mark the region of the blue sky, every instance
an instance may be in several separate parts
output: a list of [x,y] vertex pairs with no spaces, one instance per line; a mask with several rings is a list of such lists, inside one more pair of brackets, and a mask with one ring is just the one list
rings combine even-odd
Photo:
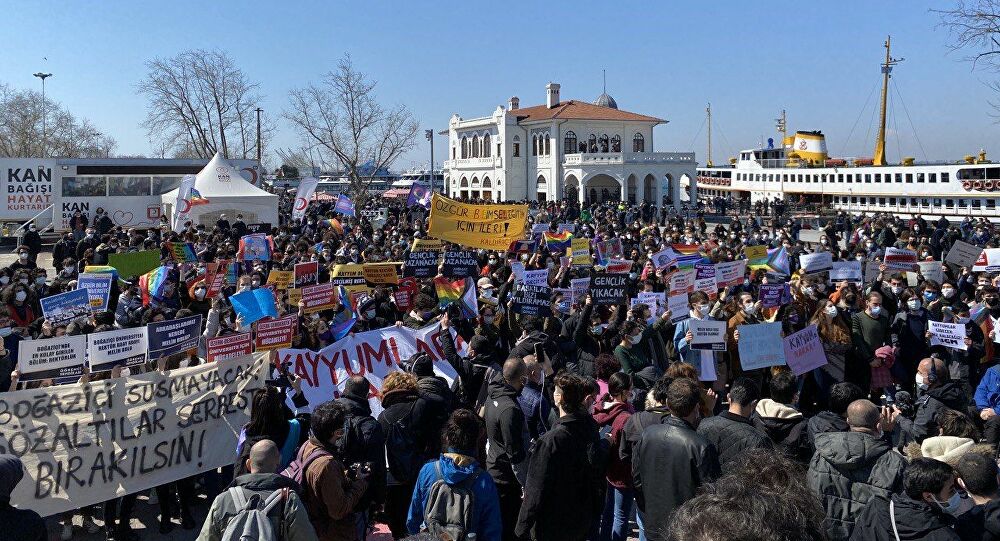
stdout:
[[[321,77],[346,51],[360,68],[377,80],[382,101],[407,105],[424,128],[444,129],[452,112],[468,117],[485,115],[517,94],[523,106],[544,102],[544,85],[550,81],[561,83],[563,99],[593,100],[601,91],[601,69],[607,69],[608,91],[624,109],[670,120],[655,132],[656,151],[697,151],[700,163],[705,155],[704,107],[711,100],[715,119],[714,156],[716,161],[775,133],[772,122],[782,108],[787,109],[790,129],[824,130],[831,155],[870,156],[873,145],[872,111],[878,91],[864,107],[878,80],[884,35],[893,34],[893,55],[907,58],[895,71],[895,82],[928,158],[952,160],[984,148],[1000,159],[997,132],[988,101],[996,97],[984,84],[992,75],[975,71],[947,48],[948,36],[931,7],[948,7],[951,1],[736,2],[471,2],[196,2],[184,0],[168,2],[17,2],[4,5],[4,52],[0,56],[0,80],[17,87],[38,87],[32,73],[41,69],[56,74],[46,83],[49,95],[116,138],[122,153],[151,153],[142,122],[146,104],[133,88],[144,74],[144,60],[196,47],[227,50],[251,78],[260,82],[266,112],[276,115],[287,106],[288,90]],[[887,142],[890,160],[903,155],[925,158],[897,97],[895,135]],[[428,150],[421,132],[417,147],[396,164],[396,169],[427,164]],[[293,130],[281,120],[275,146],[292,146],[297,141]],[[436,157],[442,160],[447,140],[436,138]]]

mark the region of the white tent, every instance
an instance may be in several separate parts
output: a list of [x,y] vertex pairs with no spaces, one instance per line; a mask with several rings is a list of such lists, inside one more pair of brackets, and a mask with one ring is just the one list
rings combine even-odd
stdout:
[[[217,153],[212,159],[196,176],[194,188],[209,203],[193,206],[188,213],[188,218],[195,224],[203,224],[210,229],[222,213],[232,222],[237,214],[242,214],[246,223],[267,223],[275,226],[279,223],[278,196],[267,192],[255,186],[242,177],[239,171]],[[166,217],[172,215],[179,191],[175,189],[160,196]]]

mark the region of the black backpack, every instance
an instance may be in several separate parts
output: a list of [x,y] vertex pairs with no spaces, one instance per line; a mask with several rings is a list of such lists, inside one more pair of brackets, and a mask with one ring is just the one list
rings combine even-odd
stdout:
[[417,441],[413,432],[413,411],[417,402],[414,401],[406,415],[392,422],[389,426],[385,435],[386,443],[386,457],[388,470],[394,479],[402,483],[411,483],[416,481],[423,462]]

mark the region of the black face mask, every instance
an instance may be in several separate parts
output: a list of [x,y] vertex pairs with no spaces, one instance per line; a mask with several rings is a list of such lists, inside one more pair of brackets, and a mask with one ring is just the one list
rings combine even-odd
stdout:
[[990,313],[992,317],[996,318],[1000,318],[1000,305],[996,305],[998,306],[992,306],[990,309]]

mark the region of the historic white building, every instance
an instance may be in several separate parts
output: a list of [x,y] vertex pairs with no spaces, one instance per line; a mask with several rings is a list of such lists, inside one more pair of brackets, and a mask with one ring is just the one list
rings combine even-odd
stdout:
[[[496,201],[533,199],[541,201],[575,198],[581,201],[622,200],[679,206],[681,181],[695,178],[696,162],[694,152],[653,152],[653,127],[666,121],[658,118],[620,110],[612,97],[605,92],[593,104],[574,100],[560,101],[560,85],[550,82],[546,87],[546,103],[521,109],[518,97],[512,97],[506,109],[501,105],[489,116],[471,119],[453,115],[449,123],[449,159],[444,162],[446,192],[453,197],[480,197]],[[692,179],[689,190],[697,189]]]

